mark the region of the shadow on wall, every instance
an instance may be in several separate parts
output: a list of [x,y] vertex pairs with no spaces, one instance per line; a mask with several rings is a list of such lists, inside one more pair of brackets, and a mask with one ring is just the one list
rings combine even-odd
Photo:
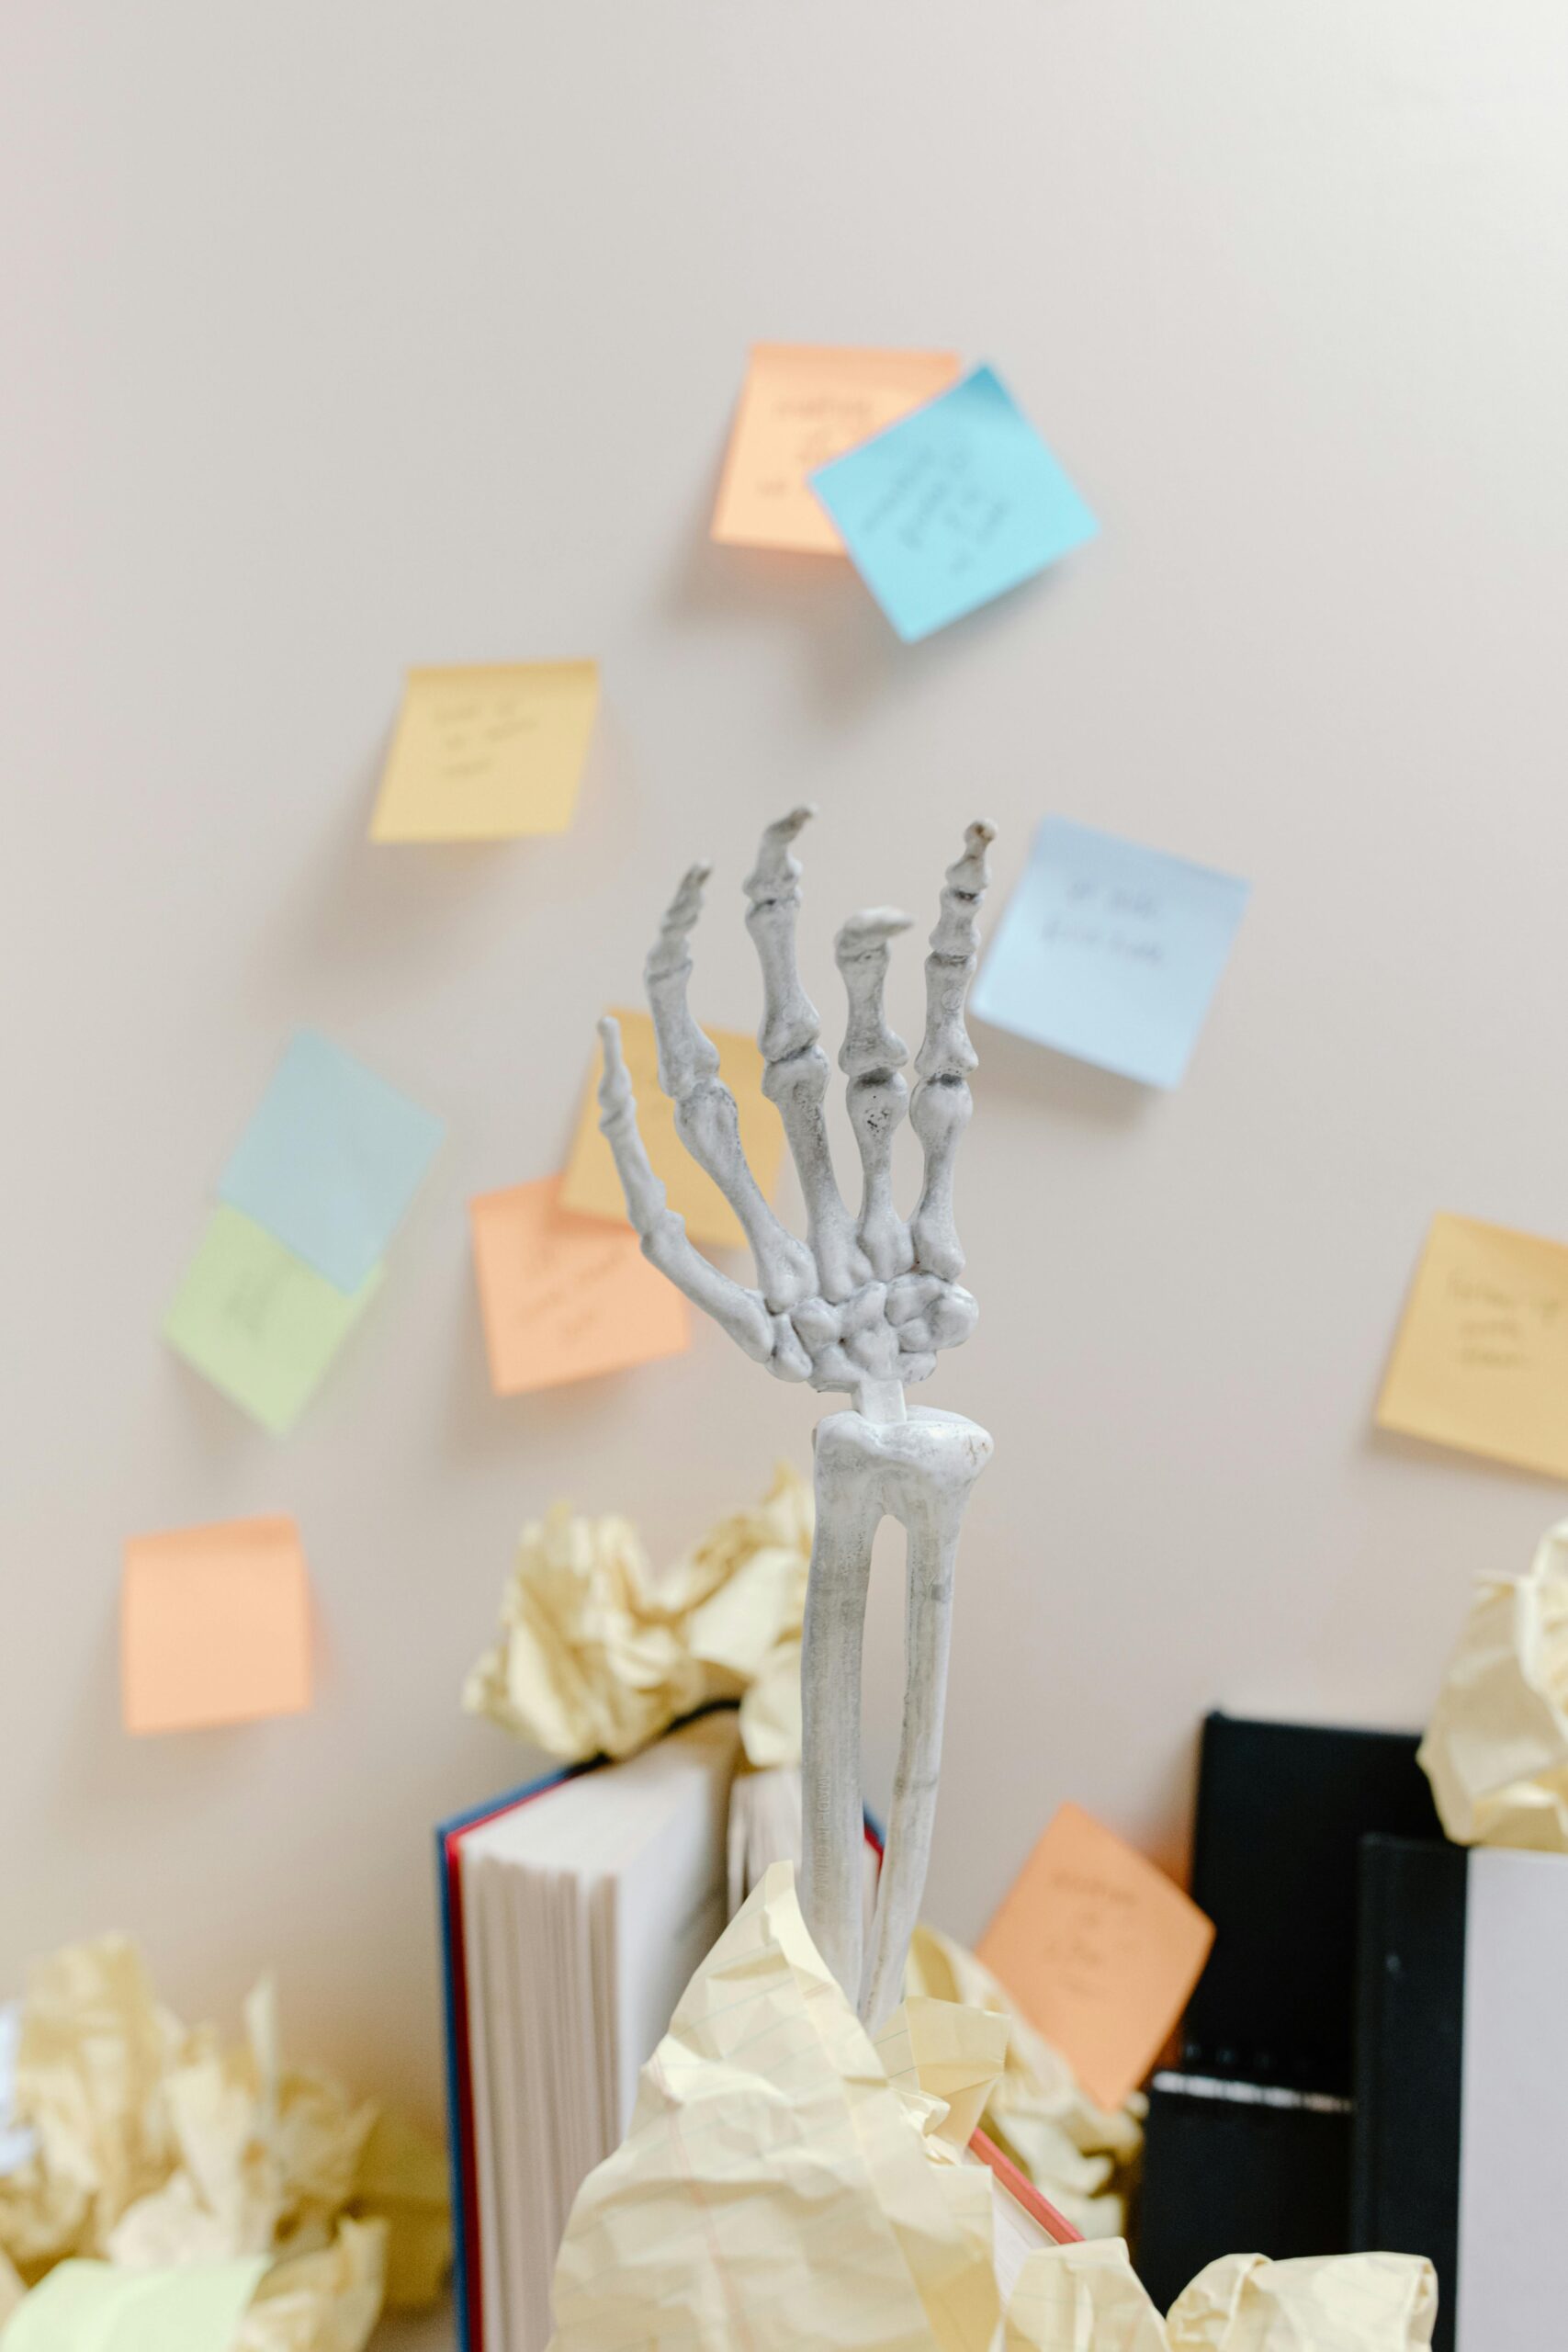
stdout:
[[949,625],[915,646],[902,643],[848,557],[741,547],[716,543],[709,535],[724,455],[722,448],[711,467],[701,501],[694,501],[693,526],[679,546],[656,609],[674,625],[696,622],[750,631],[759,625],[772,634],[783,624],[794,631],[804,648],[803,682],[824,718],[841,722],[876,698],[931,682],[952,663],[971,662],[976,644],[1013,626],[1039,626],[1038,600],[1055,596],[1066,584],[1057,565]]
[[253,966],[271,972],[355,973],[380,978],[393,969],[402,989],[424,968],[448,970],[456,941],[471,952],[475,911],[503,900],[509,922],[520,927],[533,919],[567,921],[572,909],[597,904],[636,839],[637,788],[628,741],[613,702],[614,681],[604,680],[570,828],[563,834],[476,842],[372,843],[367,831],[391,738],[391,718],[373,756],[344,786],[321,836],[303,844],[293,888],[279,895],[272,922],[258,929],[250,953]]
[[1154,1114],[1154,1105],[1161,1099],[1157,1090],[983,1023],[971,1014],[971,1031],[981,1062],[972,1080],[979,1116],[998,1102],[1026,1103],[1032,1114],[1041,1109],[1109,1130],[1129,1129]]

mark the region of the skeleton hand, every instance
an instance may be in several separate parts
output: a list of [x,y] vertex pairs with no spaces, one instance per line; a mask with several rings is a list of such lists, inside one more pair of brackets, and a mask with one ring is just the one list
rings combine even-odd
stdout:
[[[956,1281],[964,1265],[951,1207],[954,1155],[973,1106],[966,1076],[976,1065],[963,1013],[977,951],[976,912],[989,877],[984,856],[994,829],[980,821],[968,826],[963,856],[948,870],[926,966],[927,1021],[912,1102],[901,1069],[908,1049],[886,1024],[882,1003],[890,941],[910,920],[889,909],[853,915],[839,933],[835,954],[849,996],[848,1027],[839,1058],[864,1177],[860,1215],[852,1219],[836,1182],[822,1111],[829,1074],[817,1013],[799,981],[795,946],[801,869],[789,846],[814,810],[802,806],[764,831],[756,868],[744,884],[764,983],[763,1091],[778,1107],[805,1192],[807,1243],[789,1235],[761,1196],[741,1151],[735,1101],[718,1076],[718,1054],[688,1011],[689,942],[711,868],[694,865],[681,883],[644,969],[659,1046],[659,1083],[674,1103],[678,1135],[734,1208],[755,1256],[757,1288],[745,1288],[716,1269],[691,1245],[642,1145],[616,1022],[603,1020],[602,1118],[645,1255],[777,1377],[853,1393],[860,1410],[875,1422],[904,1419],[903,1387],[930,1376],[939,1351],[965,1340],[976,1322],[976,1302]],[[907,1108],[924,1153],[924,1181],[915,1214],[907,1226],[891,1201],[891,1138]]]

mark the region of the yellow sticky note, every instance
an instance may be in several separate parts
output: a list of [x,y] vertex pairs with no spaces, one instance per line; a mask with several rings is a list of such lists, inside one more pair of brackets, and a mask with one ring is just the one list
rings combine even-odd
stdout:
[[[673,1106],[659,1087],[657,1043],[651,1015],[640,1011],[617,1011],[625,1056],[637,1102],[639,1127],[653,1168],[666,1186],[670,1206],[684,1217],[691,1238],[716,1247],[744,1247],[746,1238],[733,1210],[713,1182],[688,1154],[675,1129]],[[761,1192],[769,1197],[776,1182],[785,1139],[776,1111],[762,1093],[763,1059],[751,1035],[712,1028],[705,1031],[719,1054],[720,1074],[736,1099],[743,1151]],[[584,1215],[626,1222],[625,1198],[609,1146],[598,1128],[597,1089],[603,1068],[602,1049],[596,1048],[577,1134],[559,1194],[560,1206]]]
[[477,1197],[468,1204],[476,1269],[493,1389],[500,1396],[570,1383],[682,1352],[690,1343],[690,1317],[683,1295],[643,1257],[636,1233],[596,1217],[574,1215],[558,1206],[560,1180],[555,1177]]
[[297,1527],[291,1518],[279,1516],[186,1528],[131,1539],[125,1545],[121,1599],[122,1708],[127,1731],[139,1734],[200,1727],[304,1711],[310,1703],[310,1608],[307,1567]]
[[810,471],[858,446],[955,382],[963,364],[955,354],[774,344],[753,345],[723,473],[711,535],[718,542],[809,552],[841,553],[843,541],[806,480]]
[[597,662],[582,660],[412,669],[407,675],[403,703],[380,787],[369,837],[382,842],[484,841],[562,832],[570,825],[597,706]]
[[1206,1916],[1156,1866],[1078,1806],[1060,1806],[977,1948],[977,1955],[1035,2027],[1067,2058],[1083,2087],[1103,2108],[1117,2108],[1150,2068],[1183,2008],[1207,1957],[1214,1931]]
[[1551,1476],[1568,1477],[1568,1247],[1517,1231],[1449,1214],[1435,1215],[1375,1414],[1379,1426]]

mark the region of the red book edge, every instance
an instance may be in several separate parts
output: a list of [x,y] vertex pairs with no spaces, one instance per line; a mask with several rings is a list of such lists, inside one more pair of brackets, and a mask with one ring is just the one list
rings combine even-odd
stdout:
[[993,2142],[978,2128],[968,2143],[971,2153],[990,2168],[1004,2188],[1057,2245],[1083,2242],[1081,2233],[1048,2201]]

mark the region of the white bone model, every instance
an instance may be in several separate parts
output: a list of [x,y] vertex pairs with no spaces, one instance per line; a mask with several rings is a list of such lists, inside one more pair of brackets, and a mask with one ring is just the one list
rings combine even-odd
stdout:
[[[860,1215],[852,1217],[835,1182],[823,1113],[829,1073],[817,1012],[799,983],[795,945],[801,869],[790,845],[814,809],[803,806],[767,828],[745,892],[764,981],[764,1092],[778,1107],[806,1196],[807,1241],[791,1237],[764,1201],[742,1155],[735,1101],[718,1076],[718,1054],[688,1011],[689,944],[711,868],[694,865],[679,887],[644,970],[659,1046],[659,1077],[683,1144],[732,1204],[755,1256],[757,1288],[745,1288],[716,1269],[691,1244],[644,1150],[616,1022],[603,1021],[602,1120],[646,1256],[776,1377],[852,1393],[854,1408],[828,1414],[815,1430],[816,1521],[803,1644],[803,1913],[818,1950],[874,2032],[897,2005],[927,1871],[937,1793],[956,1548],[968,1491],[993,1450],[989,1434],[958,1415],[905,1406],[904,1388],[931,1374],[938,1351],[968,1338],[977,1304],[956,1280],[964,1266],[951,1207],[954,1156],[973,1107],[967,1077],[977,1062],[964,1023],[993,828],[976,822],[947,876],[926,963],[927,1020],[912,1101],[900,1069],[908,1049],[886,1024],[882,1002],[890,941],[910,920],[886,908],[852,915],[838,934],[835,956],[850,997],[847,1032],[839,1057],[864,1176]],[[873,1540],[884,1515],[907,1530],[906,1690],[900,1746],[870,1952],[862,1957],[860,1738],[862,1644]],[[923,1190],[908,1226],[891,1201],[891,1138],[907,1108],[924,1153]]]

